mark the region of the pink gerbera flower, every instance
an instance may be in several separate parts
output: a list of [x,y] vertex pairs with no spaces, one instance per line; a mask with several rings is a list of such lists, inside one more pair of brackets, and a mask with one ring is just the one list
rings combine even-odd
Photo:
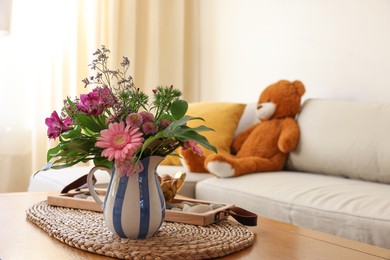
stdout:
[[144,140],[142,136],[143,134],[139,130],[139,128],[130,128],[130,126],[125,127],[125,123],[122,121],[118,123],[111,123],[108,129],[103,130],[100,132],[101,136],[97,138],[96,146],[101,148],[105,148],[101,155],[108,158],[109,161],[116,160],[124,160],[132,157],[138,148],[141,147]]

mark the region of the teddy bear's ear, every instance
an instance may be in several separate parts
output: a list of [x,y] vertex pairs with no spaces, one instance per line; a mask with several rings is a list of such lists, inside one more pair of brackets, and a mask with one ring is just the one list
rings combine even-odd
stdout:
[[293,86],[296,87],[297,91],[297,92],[300,96],[304,96],[303,95],[305,92],[305,88],[302,82],[298,80],[297,80],[293,82]]

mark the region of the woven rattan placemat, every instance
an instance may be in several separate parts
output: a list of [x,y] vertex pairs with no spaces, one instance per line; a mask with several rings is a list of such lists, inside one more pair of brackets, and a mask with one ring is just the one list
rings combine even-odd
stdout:
[[47,201],[43,201],[26,210],[27,219],[41,228],[51,236],[73,247],[98,254],[123,259],[206,259],[220,257],[234,253],[244,249],[253,244],[254,240],[254,234],[249,229],[242,225],[230,220],[222,220],[217,223],[205,227],[179,223],[165,222],[158,232],[152,237],[142,240],[137,240],[123,239],[115,235],[105,227],[102,213],[91,211],[76,209],[59,207],[48,205]]

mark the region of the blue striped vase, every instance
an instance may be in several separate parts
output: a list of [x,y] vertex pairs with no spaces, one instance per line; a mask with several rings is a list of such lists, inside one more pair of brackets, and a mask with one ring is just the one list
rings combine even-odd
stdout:
[[[132,239],[143,239],[151,236],[157,232],[162,225],[165,215],[165,201],[158,179],[156,171],[157,166],[165,157],[152,156],[141,160],[144,170],[131,176],[120,177],[118,170],[114,166],[111,173],[111,179],[109,184],[104,202],[102,205],[103,209],[104,219],[107,226],[111,231],[120,237]],[[89,186],[92,196],[97,200],[94,195],[95,190],[91,191],[90,184]]]

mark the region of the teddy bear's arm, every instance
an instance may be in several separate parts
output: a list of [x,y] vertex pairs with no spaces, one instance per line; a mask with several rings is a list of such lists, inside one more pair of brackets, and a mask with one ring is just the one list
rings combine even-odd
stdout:
[[256,125],[253,125],[253,126],[245,130],[238,135],[234,140],[232,144],[232,152],[237,153],[241,148],[243,144],[246,140],[247,138],[253,130],[254,129]]
[[299,139],[300,131],[298,125],[295,120],[291,118],[287,118],[283,123],[283,127],[279,138],[278,143],[279,150],[286,154],[290,152],[295,149],[298,143]]

